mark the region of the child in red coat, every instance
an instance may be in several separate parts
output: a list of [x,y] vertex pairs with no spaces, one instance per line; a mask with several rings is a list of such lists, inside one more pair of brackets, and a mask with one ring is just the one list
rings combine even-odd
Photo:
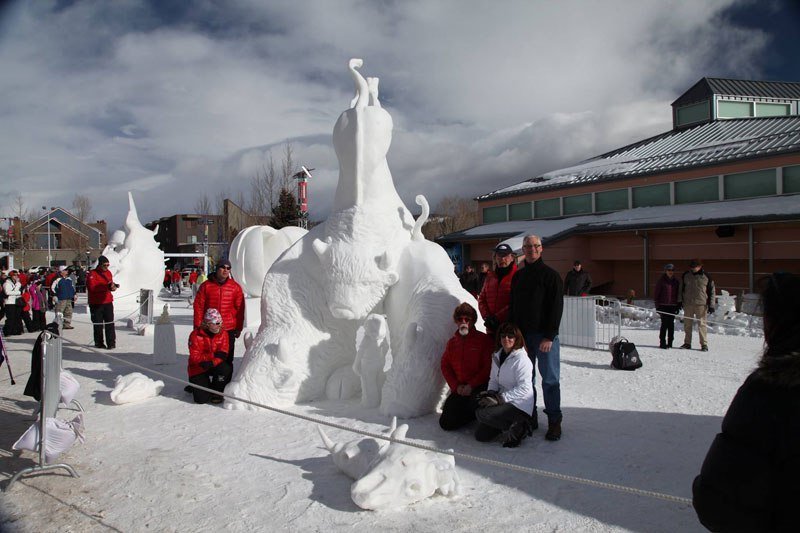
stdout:
[[[232,366],[227,362],[228,352],[228,334],[222,330],[222,316],[216,308],[208,308],[205,313],[200,327],[192,331],[189,338],[189,350],[188,371],[189,381],[193,384],[212,389],[221,393],[232,376]],[[195,403],[222,403],[225,399],[220,395],[191,387]]]

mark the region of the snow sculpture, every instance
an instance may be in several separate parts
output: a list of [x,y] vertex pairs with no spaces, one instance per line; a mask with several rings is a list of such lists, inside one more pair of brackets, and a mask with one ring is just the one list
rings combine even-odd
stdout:
[[140,223],[132,195],[128,191],[129,209],[124,225],[124,231],[116,230],[103,251],[103,255],[109,259],[109,269],[113,274],[115,283],[121,285],[114,295],[115,309],[136,308],[140,289],[152,290],[154,295],[158,294],[162,286],[164,262],[164,254],[155,240],[157,229],[150,231]]
[[[375,461],[387,451],[389,445],[389,441],[366,437],[360,438],[344,443],[334,443],[325,433],[319,425],[318,430],[326,448],[332,455],[334,463],[338,468],[352,479],[357,480],[369,472],[370,468]],[[397,428],[397,418],[393,417],[387,434],[391,436]]]
[[164,386],[164,382],[160,380],[155,381],[141,373],[135,372],[124,376],[117,376],[115,383],[115,387],[110,394],[111,400],[116,404],[122,404],[142,401],[159,395]]
[[381,400],[381,393],[385,379],[384,367],[386,362],[386,356],[389,349],[389,343],[387,337],[387,327],[385,317],[377,314],[370,314],[364,324],[364,336],[358,349],[352,370],[359,376],[361,385],[362,405],[369,408],[379,407]]
[[[452,310],[463,300],[478,308],[475,299],[460,286],[446,252],[436,244],[424,240],[420,230],[428,214],[427,202],[420,195],[416,202],[423,206],[423,214],[416,223],[396,192],[386,158],[391,141],[392,118],[378,103],[378,79],[365,80],[357,70],[363,61],[353,58],[348,65],[358,92],[350,108],[342,113],[334,126],[333,142],[340,168],[332,215],[285,251],[273,264],[263,280],[262,323],[226,393],[256,402],[277,405],[313,400],[325,396],[331,376],[338,382],[347,374],[355,378],[353,367],[356,354],[356,332],[370,313],[385,314],[388,327],[392,360],[381,394],[381,412],[410,418],[435,411],[444,383],[438,363],[452,330]],[[226,409],[248,409],[252,406],[226,398]]]
[[[447,497],[460,495],[461,489],[459,477],[455,468],[455,461],[453,455],[446,455],[427,451],[394,442],[391,442],[385,452],[371,465],[368,473],[351,485],[351,498],[361,509],[376,510],[387,510],[418,502],[431,496],[438,492]],[[408,429],[408,425],[402,424],[390,435],[394,439],[404,440]]]
[[262,294],[262,287],[266,273],[277,258],[287,249],[307,233],[306,229],[290,226],[276,230],[268,225],[246,227],[238,233],[231,244],[229,255],[232,267],[232,274],[235,280],[241,285],[246,296],[260,298]]

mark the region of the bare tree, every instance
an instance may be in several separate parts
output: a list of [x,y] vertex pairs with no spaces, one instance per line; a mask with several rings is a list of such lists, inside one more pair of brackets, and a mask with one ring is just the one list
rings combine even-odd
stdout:
[[276,193],[276,172],[272,154],[270,151],[268,162],[251,178],[250,185],[250,200],[246,208],[250,214],[260,218],[269,217],[272,209],[275,205]]
[[72,213],[81,223],[88,223],[92,216],[92,206],[91,201],[87,195],[75,194],[72,204],[73,209]]
[[212,205],[208,195],[205,191],[196,201],[194,208],[195,214],[207,215],[211,213]]
[[293,147],[291,143],[286,143],[284,151],[284,157],[281,164],[281,179],[280,188],[291,191],[293,189],[291,181],[292,181],[292,177],[297,171],[293,157]]
[[454,196],[446,196],[440,200],[431,214],[428,222],[423,226],[422,231],[426,238],[431,239],[478,225],[480,221],[480,214],[478,204],[473,199]]

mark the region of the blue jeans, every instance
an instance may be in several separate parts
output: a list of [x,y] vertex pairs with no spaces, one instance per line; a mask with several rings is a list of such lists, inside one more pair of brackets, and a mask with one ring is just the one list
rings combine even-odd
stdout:
[[548,418],[549,424],[562,421],[560,389],[560,345],[558,336],[553,339],[552,346],[549,352],[541,352],[538,348],[543,337],[541,333],[532,332],[525,335],[525,339],[529,356],[533,364],[534,404],[532,416],[537,419],[537,393],[535,384],[537,362],[542,381],[543,398],[545,407],[544,411]]

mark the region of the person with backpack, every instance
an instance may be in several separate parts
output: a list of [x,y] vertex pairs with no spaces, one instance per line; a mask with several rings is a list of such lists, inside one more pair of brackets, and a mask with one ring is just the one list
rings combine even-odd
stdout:
[[72,279],[68,275],[68,271],[66,266],[59,266],[59,277],[53,283],[51,287],[54,297],[56,303],[55,308],[55,313],[62,313],[64,321],[63,324],[63,329],[75,329],[71,325],[71,321],[73,313],[74,299],[76,291]]

